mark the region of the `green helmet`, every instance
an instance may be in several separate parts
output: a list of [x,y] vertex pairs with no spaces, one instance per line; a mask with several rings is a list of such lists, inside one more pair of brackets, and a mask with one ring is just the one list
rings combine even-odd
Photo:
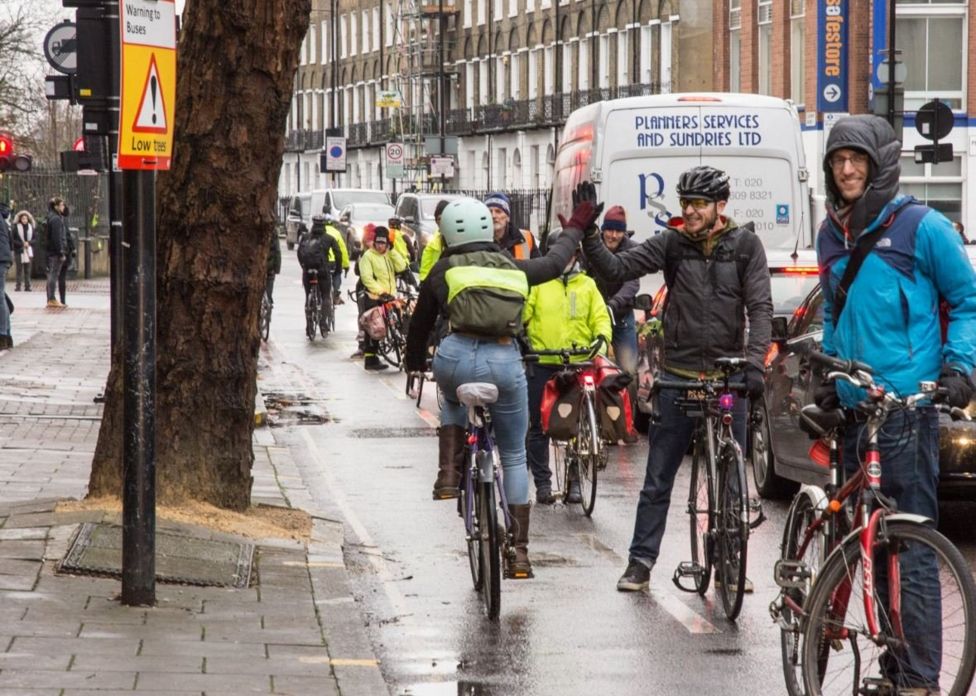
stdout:
[[450,202],[445,208],[441,214],[440,230],[448,248],[474,242],[490,242],[494,240],[494,235],[492,218],[488,207],[481,202],[472,198],[464,198]]

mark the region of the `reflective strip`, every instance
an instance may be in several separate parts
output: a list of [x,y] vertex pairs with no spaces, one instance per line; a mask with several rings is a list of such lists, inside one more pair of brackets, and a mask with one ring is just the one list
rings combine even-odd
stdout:
[[493,288],[518,293],[523,299],[528,297],[529,289],[526,275],[522,270],[473,266],[456,266],[447,270],[445,277],[449,290],[448,304],[462,291],[471,288]]

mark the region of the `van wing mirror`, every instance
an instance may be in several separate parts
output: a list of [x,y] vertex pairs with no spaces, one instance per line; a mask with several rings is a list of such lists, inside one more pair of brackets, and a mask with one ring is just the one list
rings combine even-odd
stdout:
[[408,215],[403,218],[403,222],[409,224],[416,224],[416,218],[412,215]]
[[635,309],[646,311],[651,311],[653,304],[653,299],[651,295],[644,293],[646,294],[639,294],[635,297],[634,304]]
[[771,340],[775,342],[787,341],[788,318],[783,316],[777,316],[772,318],[771,329]]

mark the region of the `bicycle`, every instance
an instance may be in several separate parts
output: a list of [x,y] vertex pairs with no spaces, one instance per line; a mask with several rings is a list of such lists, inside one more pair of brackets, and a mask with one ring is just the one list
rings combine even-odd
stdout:
[[[487,615],[492,620],[499,618],[501,602],[502,557],[509,563],[514,559],[513,525],[504,491],[501,467],[489,407],[498,400],[498,389],[494,384],[476,382],[459,385],[457,389],[457,399],[467,407],[467,446],[466,466],[462,467],[462,480],[458,502],[458,512],[464,523],[465,535],[470,571],[474,588],[481,593]],[[408,373],[406,392],[409,397],[418,392],[413,389],[414,380],[423,380],[423,373]],[[499,525],[498,514],[500,506],[503,524]]]
[[259,330],[262,340],[266,342],[269,338],[272,309],[273,305],[266,289],[262,294],[259,322]]
[[381,304],[386,330],[385,336],[377,342],[377,351],[387,363],[394,367],[400,368],[406,345],[407,327],[416,299],[412,294],[391,299]]
[[[740,613],[746,588],[747,549],[750,532],[765,520],[761,505],[750,501],[743,453],[733,434],[733,412],[737,396],[745,395],[745,383],[731,382],[731,376],[745,368],[748,361],[737,356],[716,359],[715,366],[723,375],[715,380],[684,381],[656,379],[652,387],[652,399],[663,389],[683,391],[686,395],[676,403],[686,415],[699,419],[693,437],[691,478],[687,509],[689,515],[692,561],[679,563],[671,580],[680,590],[705,596],[714,571],[716,588],[727,618],[734,622]],[[683,584],[688,577],[693,581],[691,587]]]
[[[801,410],[803,429],[827,442],[830,480],[825,489],[804,485],[788,512],[781,557],[774,567],[774,578],[782,591],[770,606],[771,615],[780,626],[784,675],[789,693],[816,696],[835,693],[887,695],[923,693],[967,694],[976,668],[976,640],[973,636],[976,590],[969,567],[961,553],[922,516],[897,513],[895,504],[881,492],[881,458],[877,435],[892,411],[915,409],[940,394],[934,382],[921,382],[919,393],[900,398],[874,382],[870,366],[853,361],[844,361],[810,350],[810,359],[828,366],[827,380],[843,380],[865,390],[867,398],[848,414],[842,410],[824,411],[811,404]],[[958,607],[962,615],[941,620],[942,645],[939,649],[943,689],[894,683],[890,677],[912,670],[908,654],[926,651],[930,658],[934,650],[906,633],[902,612],[902,558],[913,565],[929,560],[937,574],[942,596],[927,611]],[[856,471],[848,479],[840,463],[838,440],[845,425],[858,416],[866,423],[867,446]],[[956,417],[966,417],[965,412],[942,405],[937,408]]]
[[305,304],[306,326],[306,336],[313,342],[318,331],[324,339],[334,326],[334,316],[331,290],[327,287],[324,293],[319,282],[318,269],[307,269],[310,287]]
[[[603,343],[599,341],[592,346],[582,348],[574,347],[566,349],[532,351],[524,356],[528,362],[537,362],[540,356],[555,356],[560,358],[563,370],[575,373],[576,382],[581,388],[581,401],[579,405],[576,432],[562,447],[554,442],[554,466],[557,491],[563,501],[568,499],[571,480],[579,480],[582,512],[588,517],[592,516],[596,498],[598,472],[605,469],[609,454],[608,446],[601,433],[596,405],[595,360]],[[572,362],[573,357],[585,357],[584,361]],[[607,367],[616,367],[610,360],[605,359]]]

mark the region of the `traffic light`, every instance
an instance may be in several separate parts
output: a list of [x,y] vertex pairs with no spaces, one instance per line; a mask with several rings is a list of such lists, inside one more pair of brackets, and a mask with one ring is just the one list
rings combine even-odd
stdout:
[[25,172],[30,170],[32,166],[32,159],[29,155],[19,154],[15,153],[13,138],[9,133],[0,133],[0,172],[11,170],[18,172]]

